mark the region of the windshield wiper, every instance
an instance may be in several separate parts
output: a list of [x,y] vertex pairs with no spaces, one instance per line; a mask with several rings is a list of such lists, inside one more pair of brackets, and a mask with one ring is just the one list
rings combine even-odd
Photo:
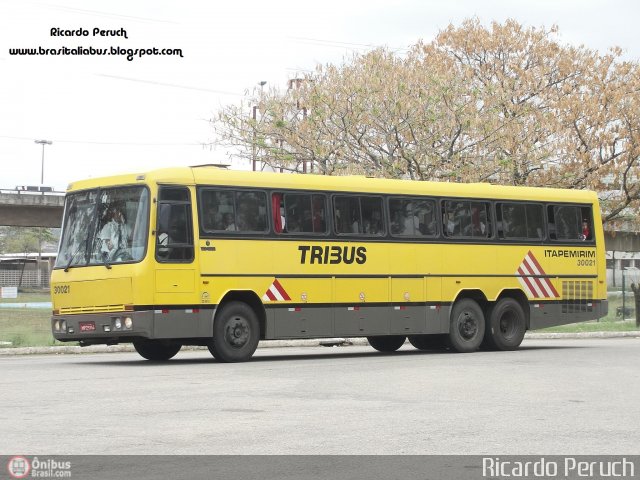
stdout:
[[[71,257],[68,263],[64,269],[64,272],[68,272],[71,265],[77,256],[78,254],[82,249],[83,245],[82,244],[78,246],[78,247],[74,253]],[[85,250],[86,248],[86,242],[85,244]]]

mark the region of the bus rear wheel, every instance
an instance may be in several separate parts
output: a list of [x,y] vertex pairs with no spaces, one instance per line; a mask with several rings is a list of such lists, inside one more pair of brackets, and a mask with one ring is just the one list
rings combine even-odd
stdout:
[[139,340],[134,340],[133,345],[136,351],[145,359],[153,361],[167,361],[176,355],[181,350],[182,344],[167,340],[161,340],[141,339]]
[[446,335],[436,334],[430,335],[411,335],[407,337],[409,341],[416,349],[421,350],[444,350],[447,345],[446,339]]
[[213,333],[213,338],[208,345],[209,350],[216,360],[227,363],[247,361],[253,355],[258,345],[260,337],[259,323],[256,314],[250,306],[241,302],[233,301],[223,306],[214,320]]
[[367,337],[369,344],[376,350],[383,352],[393,352],[397,350],[405,343],[406,337],[404,336],[391,335],[389,336],[371,336]]
[[490,310],[487,327],[484,337],[484,345],[491,349],[504,350],[504,351],[517,349],[523,340],[526,329],[526,323],[525,314],[522,307],[519,302],[512,298],[506,297],[498,301]]
[[457,301],[453,306],[450,319],[450,331],[448,337],[448,343],[454,351],[461,353],[468,353],[478,350],[483,340],[485,329],[485,320],[483,311],[476,301],[467,298]]

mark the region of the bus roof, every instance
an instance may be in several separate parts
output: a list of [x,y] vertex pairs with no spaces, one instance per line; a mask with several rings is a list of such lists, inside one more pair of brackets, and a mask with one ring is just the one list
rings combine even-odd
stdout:
[[74,182],[68,186],[68,192],[95,188],[129,184],[155,184],[237,186],[281,189],[381,193],[401,195],[423,195],[445,197],[492,198],[499,199],[522,199],[542,201],[556,201],[586,203],[591,203],[597,200],[596,192],[585,190],[504,186],[487,183],[466,183],[417,181],[373,178],[362,176],[331,176],[308,174],[289,174],[232,170],[211,166],[198,166],[157,169],[146,172],[96,178]]

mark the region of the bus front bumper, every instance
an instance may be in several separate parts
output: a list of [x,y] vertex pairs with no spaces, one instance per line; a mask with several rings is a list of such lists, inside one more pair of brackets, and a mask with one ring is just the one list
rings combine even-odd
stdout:
[[131,312],[118,312],[87,314],[61,315],[53,315],[51,319],[51,326],[53,335],[56,340],[64,342],[79,341],[81,345],[126,343],[138,338],[151,338],[153,330],[153,311],[133,311]]

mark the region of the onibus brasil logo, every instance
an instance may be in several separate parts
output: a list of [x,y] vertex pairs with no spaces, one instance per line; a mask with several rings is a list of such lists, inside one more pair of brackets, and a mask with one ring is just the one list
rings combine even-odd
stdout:
[[7,466],[8,472],[12,478],[21,479],[27,478],[30,473],[32,477],[53,478],[71,478],[71,462],[67,461],[59,461],[49,458],[42,460],[36,457],[31,460],[23,456],[14,456],[9,459]]
[[26,457],[20,456],[15,456],[10,458],[7,466],[8,471],[12,478],[21,479],[27,477],[31,470],[31,466],[29,461]]

